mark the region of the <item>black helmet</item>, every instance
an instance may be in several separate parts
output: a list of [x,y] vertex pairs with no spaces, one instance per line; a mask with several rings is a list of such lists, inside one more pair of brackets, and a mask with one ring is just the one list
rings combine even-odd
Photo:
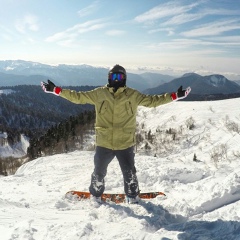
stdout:
[[[124,87],[126,84],[126,80],[127,76],[126,71],[123,67],[117,64],[108,72],[108,77],[109,87],[114,87],[116,91],[119,87]],[[117,80],[119,81],[116,81],[116,79],[112,79],[112,74],[124,74],[120,77],[122,78]]]
[[109,75],[113,73],[123,73],[125,76],[125,80],[127,78],[126,71],[123,67],[117,64],[109,71],[108,75]]

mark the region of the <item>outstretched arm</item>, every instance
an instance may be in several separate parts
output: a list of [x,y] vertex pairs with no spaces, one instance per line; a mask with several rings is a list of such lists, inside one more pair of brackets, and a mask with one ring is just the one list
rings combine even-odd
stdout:
[[[137,95],[135,98],[137,101],[137,105],[140,106],[151,107],[155,107],[175,101],[185,98],[190,93],[191,89],[189,86],[187,89],[182,89],[182,85],[177,91],[177,92],[170,93],[166,93],[161,95],[147,95],[139,93]],[[136,90],[135,93],[137,92]]]
[[92,104],[94,105],[98,98],[97,93],[97,91],[93,90],[89,91],[85,91],[77,92],[73,90],[63,89],[62,88],[57,86],[52,82],[49,79],[48,82],[41,82],[42,89],[47,93],[51,93],[61,97],[67,99],[67,100],[77,104]]

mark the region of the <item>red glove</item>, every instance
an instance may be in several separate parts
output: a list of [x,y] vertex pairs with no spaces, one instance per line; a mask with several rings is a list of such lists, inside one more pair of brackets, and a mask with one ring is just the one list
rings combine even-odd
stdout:
[[42,82],[41,81],[42,90],[43,88],[44,92],[49,93],[56,94],[54,95],[59,95],[61,93],[62,89],[59,87],[55,86],[55,84],[49,80],[48,79],[48,83]]
[[172,93],[171,96],[173,101],[178,101],[176,100],[182,99],[186,97],[187,97],[191,90],[191,89],[189,86],[188,88],[183,90],[181,85],[176,93]]

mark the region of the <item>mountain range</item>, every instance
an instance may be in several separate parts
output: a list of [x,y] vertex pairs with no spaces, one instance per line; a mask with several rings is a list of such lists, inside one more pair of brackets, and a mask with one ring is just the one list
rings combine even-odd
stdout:
[[[95,67],[84,64],[80,65],[66,65],[62,64],[55,66],[48,65],[39,63],[20,60],[6,60],[4,61],[0,61],[0,86],[30,85],[39,85],[40,81],[45,81],[48,79],[52,80],[56,85],[63,86],[101,86],[107,84],[107,77],[109,68],[105,67]],[[142,73],[144,74],[127,73],[127,83],[129,87],[132,87],[142,91],[148,88],[155,87],[163,83],[171,81],[174,77],[172,76],[154,73]]]
[[[55,66],[34,62],[19,60],[6,60],[4,61],[0,61],[0,86],[33,85],[39,85],[41,81],[45,81],[48,79],[52,80],[56,85],[64,87],[65,86],[101,86],[107,84],[107,75],[110,68],[104,67],[94,67],[86,64],[78,65],[68,65],[62,64]],[[149,72],[139,74],[127,72],[127,85],[147,94],[160,94],[162,93],[176,91],[181,84],[185,87],[191,86],[192,90],[191,94],[201,95],[218,94],[231,94],[240,93],[240,88],[239,81],[234,82],[221,75],[217,74],[206,76],[202,76],[195,73],[187,73],[180,77],[176,77],[157,73]]]

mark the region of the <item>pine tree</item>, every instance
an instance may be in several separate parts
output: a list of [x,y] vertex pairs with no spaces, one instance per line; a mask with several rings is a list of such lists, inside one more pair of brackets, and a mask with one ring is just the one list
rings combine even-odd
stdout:
[[0,175],[3,175],[3,170],[2,161],[0,159]]

